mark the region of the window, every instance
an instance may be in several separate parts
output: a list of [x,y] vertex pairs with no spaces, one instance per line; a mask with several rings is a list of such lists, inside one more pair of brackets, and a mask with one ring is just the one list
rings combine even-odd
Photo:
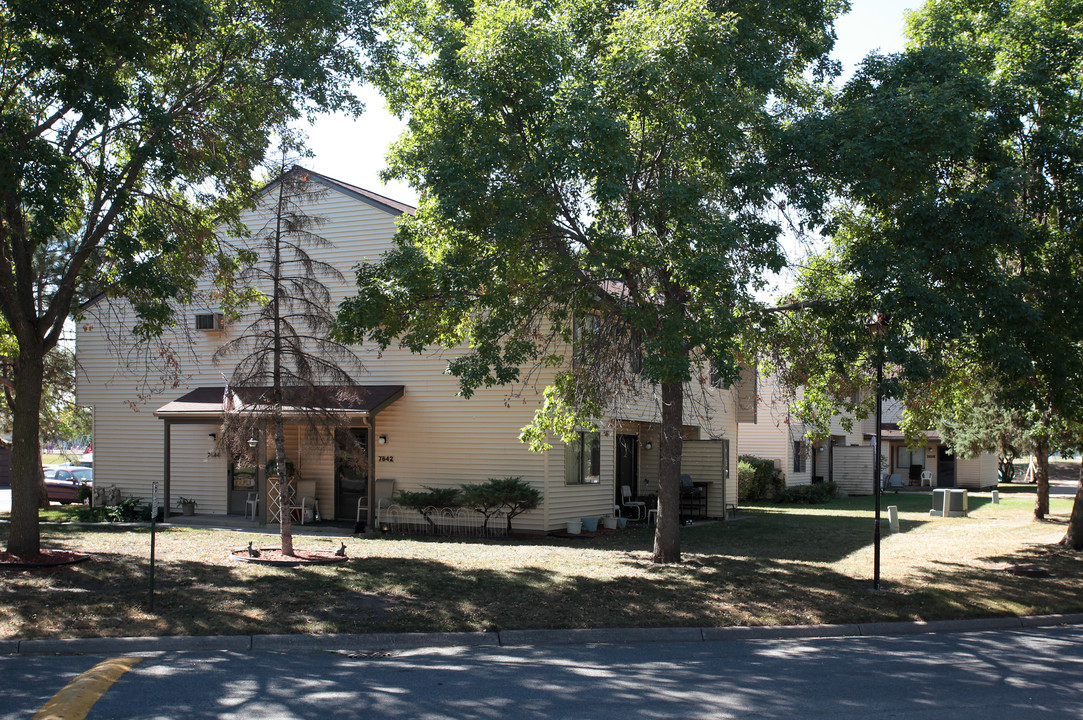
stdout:
[[710,359],[709,364],[709,379],[710,385],[716,388],[723,389],[724,387],[722,376],[720,371],[715,361]]
[[730,476],[730,439],[721,439],[722,447],[722,456],[723,478],[728,479]]
[[597,352],[601,329],[601,318],[596,315],[590,314],[583,317],[576,317],[573,322],[573,365],[588,364],[593,360]]
[[911,450],[904,446],[899,446],[897,450],[896,467],[901,468],[909,468],[912,466],[924,467],[925,463],[925,448],[920,448]]
[[582,484],[592,484],[600,482],[600,432],[579,432],[577,438],[565,446],[565,481],[567,485]]
[[801,441],[793,441],[793,472],[805,472],[806,468],[806,459],[804,449],[804,443]]

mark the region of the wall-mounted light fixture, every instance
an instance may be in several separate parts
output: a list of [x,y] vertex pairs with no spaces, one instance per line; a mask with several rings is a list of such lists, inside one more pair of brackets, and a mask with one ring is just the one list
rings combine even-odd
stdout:
[[208,437],[212,439],[212,441],[216,442],[217,440],[217,433],[213,432],[212,433],[208,433]]
[[248,444],[250,448],[254,450],[257,446],[258,445],[258,441],[257,439],[253,437],[248,440]]
[[647,450],[651,450],[653,446],[652,442],[649,441],[645,443],[644,448]]
[[382,445],[387,443],[387,436],[385,435],[379,435],[378,438],[377,442]]

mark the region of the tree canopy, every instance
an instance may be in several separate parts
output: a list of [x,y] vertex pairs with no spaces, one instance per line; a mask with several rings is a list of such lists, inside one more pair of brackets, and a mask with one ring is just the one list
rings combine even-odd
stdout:
[[[56,345],[82,288],[93,286],[129,298],[140,320],[136,330],[145,338],[170,321],[170,299],[188,297],[208,265],[224,281],[235,265],[215,244],[214,228],[235,218],[242,199],[251,196],[253,174],[273,137],[287,132],[290,120],[327,109],[360,110],[349,89],[363,70],[357,48],[371,40],[366,0],[314,0],[299,13],[297,4],[281,0],[241,1],[167,0],[155,3],[121,0],[58,3],[6,0],[0,4],[0,147],[0,310],[17,344],[14,384],[13,507],[9,551],[32,555],[40,547],[32,469],[39,464],[38,425],[44,355]],[[229,305],[228,284],[222,284],[222,303]],[[45,253],[56,262],[37,263]]]
[[[387,33],[392,49],[383,56],[379,78],[393,110],[410,118],[407,132],[391,152],[390,173],[411,182],[422,193],[418,211],[401,225],[397,246],[381,263],[358,269],[359,296],[343,305],[340,320],[347,338],[402,343],[419,353],[429,346],[469,345],[470,351],[449,364],[466,396],[479,387],[522,381],[528,367],[546,365],[560,369],[526,438],[539,447],[549,431],[568,437],[577,426],[591,425],[626,397],[660,388],[659,520],[654,556],[659,562],[679,559],[677,502],[681,448],[680,429],[687,388],[706,382],[708,360],[725,380],[738,375],[733,339],[741,326],[740,310],[756,305],[752,292],[762,272],[782,267],[778,191],[795,167],[767,161],[768,150],[783,140],[782,127],[794,110],[816,97],[805,73],[823,75],[832,69],[826,58],[834,39],[832,21],[845,2],[773,0],[755,2],[578,0],[471,2],[397,0],[391,3]],[[559,347],[575,345],[575,362],[568,365]]]

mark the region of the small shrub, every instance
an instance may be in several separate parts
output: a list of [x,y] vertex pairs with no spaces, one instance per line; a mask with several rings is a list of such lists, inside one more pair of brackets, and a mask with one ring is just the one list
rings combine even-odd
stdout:
[[746,502],[773,499],[783,492],[786,487],[780,474],[776,472],[773,461],[767,460],[749,455],[739,456],[738,473],[738,494],[740,502]]
[[113,522],[137,522],[143,520],[145,511],[146,519],[149,520],[150,511],[149,507],[144,508],[141,504],[142,498],[131,496],[122,500],[118,505],[104,507],[106,521]]
[[461,488],[438,488],[426,487],[421,491],[413,491],[399,490],[395,496],[395,502],[402,506],[416,511],[435,529],[436,525],[427,512],[431,509],[453,508],[462,507]]
[[82,503],[84,504],[89,502],[92,496],[92,488],[88,485],[85,484],[80,486],[75,495],[75,503]]
[[803,485],[786,488],[776,498],[777,503],[802,504],[822,504],[828,502],[837,496],[837,484],[831,481],[807,485]]
[[520,477],[506,477],[502,478],[490,478],[483,484],[462,486],[462,505],[475,510],[485,517],[484,525],[487,530],[489,518],[500,510],[505,511],[507,518],[507,533],[512,532],[512,518],[537,507],[542,501],[541,493]]

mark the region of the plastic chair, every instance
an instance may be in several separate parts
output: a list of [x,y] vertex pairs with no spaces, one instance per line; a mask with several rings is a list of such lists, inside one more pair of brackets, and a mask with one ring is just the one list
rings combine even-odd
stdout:
[[251,514],[251,521],[257,521],[259,503],[259,492],[250,492],[247,494],[245,516],[247,520]]
[[643,501],[638,501],[632,500],[632,494],[630,486],[626,485],[621,485],[621,492],[622,504],[624,507],[635,511],[636,515],[633,519],[638,521],[643,519],[646,515],[646,503]]
[[921,487],[924,487],[927,482],[930,487],[934,486],[933,485],[933,475],[931,470],[925,470],[921,472]]
[[[317,497],[315,497],[316,489],[316,481],[312,480],[297,480],[298,491],[290,500],[289,511],[300,510],[300,521],[303,526],[308,518],[315,519],[319,519],[320,516]],[[309,508],[312,509],[310,513]]]

